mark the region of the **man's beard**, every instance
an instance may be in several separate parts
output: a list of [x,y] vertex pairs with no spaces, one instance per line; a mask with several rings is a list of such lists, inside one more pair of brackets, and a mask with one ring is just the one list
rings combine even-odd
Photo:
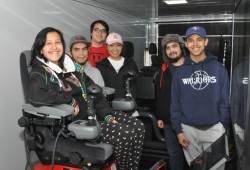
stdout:
[[175,63],[179,61],[182,57],[183,56],[178,56],[175,58],[171,58],[167,57],[168,59],[171,63]]

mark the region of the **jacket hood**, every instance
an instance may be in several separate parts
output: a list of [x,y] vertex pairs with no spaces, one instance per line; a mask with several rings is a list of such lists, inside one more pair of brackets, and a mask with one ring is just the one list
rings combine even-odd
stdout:
[[190,57],[190,55],[185,58],[184,63],[186,65],[190,65],[204,63],[208,62],[212,60],[217,60],[217,57],[211,54],[206,52],[206,58],[198,63],[195,63]]
[[35,58],[38,60],[35,60],[33,65],[38,65],[40,64],[39,61],[43,63],[43,64],[47,66],[54,71],[58,73],[62,73],[63,72],[65,73],[70,72],[74,72],[75,70],[75,66],[73,62],[70,57],[66,54],[64,56],[63,65],[66,70],[67,71],[63,71],[62,68],[55,64],[49,61],[46,62],[42,59],[38,57]]

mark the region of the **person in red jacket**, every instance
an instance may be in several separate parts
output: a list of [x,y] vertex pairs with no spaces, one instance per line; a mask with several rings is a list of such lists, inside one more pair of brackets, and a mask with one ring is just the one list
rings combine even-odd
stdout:
[[91,66],[96,67],[96,62],[98,62],[105,58],[106,58],[110,55],[109,54],[106,48],[106,43],[105,43],[107,36],[109,33],[109,27],[107,23],[105,21],[101,20],[97,20],[93,22],[90,27],[91,41],[91,45],[89,46],[89,50],[88,61],[90,62]]

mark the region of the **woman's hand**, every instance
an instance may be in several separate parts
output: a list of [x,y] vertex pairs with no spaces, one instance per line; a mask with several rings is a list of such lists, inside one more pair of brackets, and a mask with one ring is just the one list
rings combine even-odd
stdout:
[[79,112],[79,110],[80,110],[78,105],[77,104],[74,108],[74,112],[72,114],[73,116],[77,116]]
[[118,122],[114,119],[110,122],[113,124],[118,124]]
[[118,123],[115,119],[111,114],[107,115],[105,118],[105,122],[113,124],[117,124]]

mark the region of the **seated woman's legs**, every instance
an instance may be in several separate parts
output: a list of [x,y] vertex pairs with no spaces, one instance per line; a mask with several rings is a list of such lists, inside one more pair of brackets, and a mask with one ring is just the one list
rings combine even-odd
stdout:
[[114,118],[120,123],[116,124],[112,124],[104,122],[101,122],[102,130],[102,142],[105,143],[113,144],[115,148],[114,149],[114,154],[116,161],[117,165],[117,169],[120,170],[126,169],[127,170],[137,170],[139,166],[142,151],[143,147],[144,136],[145,130],[144,126],[142,122],[136,118],[130,116],[125,113],[120,112],[116,112]]
[[116,112],[114,118],[120,123],[122,123],[128,125],[134,132],[134,140],[131,147],[132,147],[131,150],[132,148],[130,155],[132,155],[128,158],[130,159],[129,163],[132,163],[132,165],[134,169],[138,169],[139,167],[141,156],[143,148],[144,139],[145,133],[145,128],[144,124],[140,120],[125,113],[121,112]]

